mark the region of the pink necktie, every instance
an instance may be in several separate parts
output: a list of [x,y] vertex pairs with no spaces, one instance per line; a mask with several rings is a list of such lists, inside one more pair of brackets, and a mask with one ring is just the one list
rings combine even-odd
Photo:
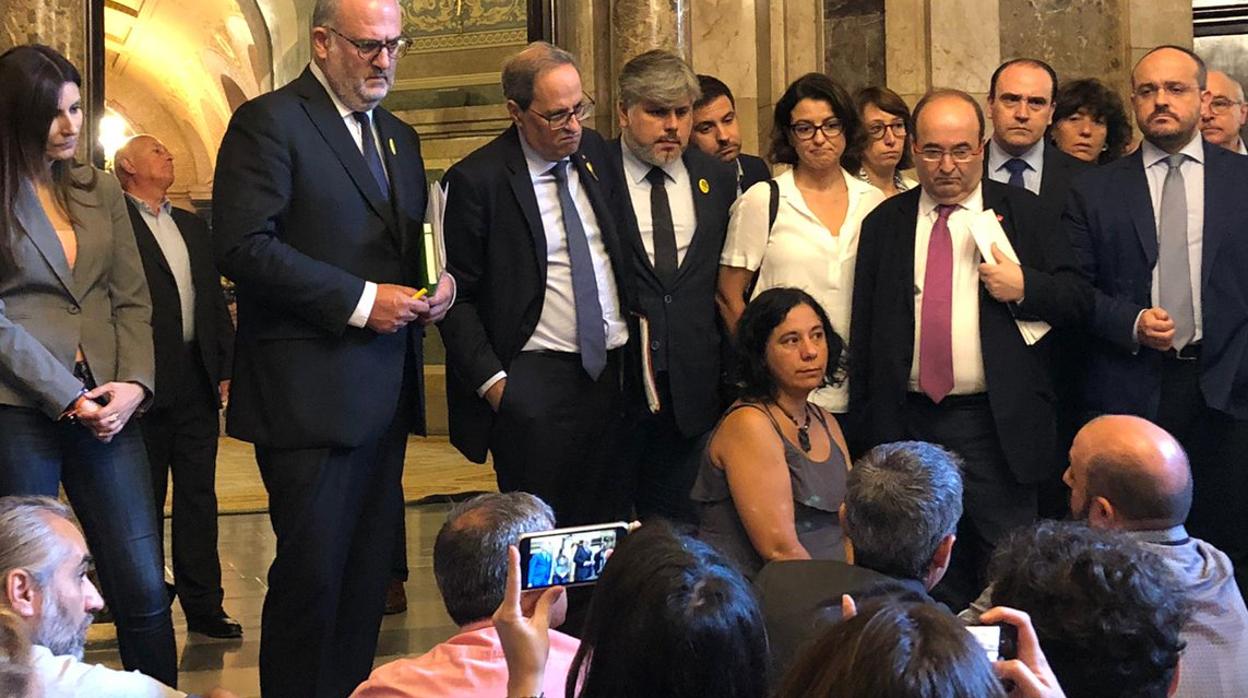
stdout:
[[948,218],[958,207],[954,205],[937,205],[938,218],[933,226],[929,240],[922,298],[919,357],[919,387],[934,402],[938,403],[952,390],[954,383],[952,352],[952,288],[953,254],[951,235],[948,226]]

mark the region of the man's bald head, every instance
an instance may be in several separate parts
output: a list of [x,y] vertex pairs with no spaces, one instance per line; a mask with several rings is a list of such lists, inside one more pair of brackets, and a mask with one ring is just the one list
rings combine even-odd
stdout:
[[1163,429],[1142,418],[1124,415],[1107,415],[1091,421],[1077,434],[1070,453],[1071,465],[1066,478],[1072,489],[1071,508],[1075,515],[1099,523],[1091,509],[1107,503],[1113,519],[1112,524],[1128,529],[1162,528],[1181,524],[1187,519],[1192,497],[1192,483],[1187,455],[1175,438]]
[[175,178],[172,155],[159,139],[149,134],[140,134],[131,138],[117,150],[114,156],[114,170],[124,190],[142,198],[152,197],[158,199],[163,198]]

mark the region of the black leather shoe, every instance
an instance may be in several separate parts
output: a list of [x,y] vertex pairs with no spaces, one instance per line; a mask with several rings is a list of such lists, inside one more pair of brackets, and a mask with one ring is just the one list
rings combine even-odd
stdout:
[[386,590],[386,598],[384,610],[384,615],[391,615],[405,612],[407,609],[407,601],[404,584],[401,580],[391,579]]
[[215,613],[201,616],[187,616],[188,631],[197,633],[216,638],[241,638],[243,634],[243,629],[240,623],[226,614],[222,609]]

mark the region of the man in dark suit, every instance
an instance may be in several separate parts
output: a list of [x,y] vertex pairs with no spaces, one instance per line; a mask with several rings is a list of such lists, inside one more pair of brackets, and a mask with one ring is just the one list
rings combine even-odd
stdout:
[[706,434],[719,416],[720,332],[714,296],[720,254],[728,221],[728,211],[737,194],[734,169],[688,146],[692,122],[692,104],[700,89],[693,71],[677,55],[655,49],[633,58],[620,70],[618,94],[621,138],[612,144],[614,170],[626,198],[621,231],[628,247],[636,313],[647,326],[648,345],[637,348],[648,357],[656,403],[637,395],[638,420],[630,429],[631,459],[638,464],[636,511],[642,518],[655,515],[676,521],[697,521],[688,496],[695,477]]
[[444,176],[450,191],[446,217],[448,260],[457,273],[459,300],[440,327],[447,350],[447,385],[451,440],[469,460],[482,463],[491,452],[500,490],[533,492],[551,505],[560,524],[598,522],[629,515],[628,488],[633,476],[617,463],[623,410],[624,349],[628,340],[627,259],[618,231],[618,187],[605,140],[581,124],[593,108],[583,91],[575,58],[559,48],[538,41],[507,61],[501,82],[513,126],[454,166]]
[[[1053,68],[1040,59],[1018,58],[1002,63],[992,75],[987,102],[989,115],[993,125],[993,134],[987,146],[987,164],[984,170],[984,179],[1025,188],[1040,197],[1044,218],[1037,222],[1039,229],[1056,234],[1061,230],[1061,216],[1073,179],[1092,166],[1065,153],[1048,141],[1045,135],[1054,115],[1058,78]],[[1068,508],[1068,490],[1059,479],[1067,464],[1067,454],[1075,433],[1082,424],[1079,393],[1084,367],[1083,349],[1087,339],[1077,328],[1056,331],[1053,340],[1053,377],[1057,397],[1058,435],[1054,454],[1057,464],[1051,477],[1040,485],[1040,507],[1043,515],[1061,518]]]
[[[964,460],[965,512],[958,533],[960,544],[938,598],[958,608],[982,589],[982,572],[995,542],[1011,528],[1030,522],[1037,514],[1036,484],[1052,476],[1054,468],[1055,422],[1046,337],[1029,346],[1016,320],[1042,320],[1058,327],[1082,322],[1089,300],[1065,237],[1039,227],[1043,219],[1036,196],[1020,188],[982,180],[984,116],[977,103],[963,92],[943,90],[930,93],[916,105],[914,150],[921,187],[886,200],[864,221],[856,267],[850,342],[850,412],[863,415],[869,445],[904,439],[931,440],[955,452]],[[982,260],[970,230],[972,219],[991,209],[1022,265],[993,248],[993,260]]]
[[840,619],[842,594],[854,595],[885,584],[898,586],[924,598],[945,574],[954,545],[956,528],[962,512],[963,485],[957,457],[939,446],[921,442],[896,442],[875,447],[856,462],[848,475],[846,496],[841,508],[842,527],[853,549],[853,564],[832,560],[797,560],[772,562],[765,566],[755,580],[764,616],[773,668],[780,675],[800,653],[801,648],[829,623]]
[[714,76],[697,75],[701,95],[694,103],[692,141],[701,151],[726,163],[735,166],[737,173],[737,192],[742,193],[754,184],[771,179],[771,173],[766,163],[759,157],[740,152],[741,142],[740,130],[735,109],[735,99],[727,85]]
[[1241,226],[1248,217],[1248,160],[1202,139],[1198,129],[1202,105],[1209,100],[1204,62],[1187,49],[1163,45],[1146,54],[1132,70],[1133,105],[1145,141],[1135,153],[1083,177],[1071,197],[1064,219],[1082,270],[1095,287],[1088,378],[1084,393],[1090,413],[1131,413],[1151,420],[1175,436],[1189,453],[1195,492],[1188,529],[1229,554],[1242,590],[1248,577],[1248,470],[1242,462],[1248,445],[1248,243]]
[[172,206],[166,195],[174,180],[173,156],[161,142],[150,134],[133,137],[115,153],[114,170],[127,196],[127,205],[152,299],[152,325],[158,393],[140,422],[151,469],[157,511],[163,511],[171,470],[173,480],[172,553],[175,589],[186,616],[189,630],[217,638],[241,638],[242,626],[224,612],[220,562],[217,545],[216,457],[219,432],[218,411],[228,392],[234,334],[213,257],[212,243],[207,225],[193,213]]
[[311,22],[312,64],[293,83],[238,108],[220,148],[214,190],[214,233],[220,269],[238,285],[239,322],[227,429],[232,436],[254,443],[278,544],[263,611],[260,656],[261,689],[265,696],[342,696],[368,675],[372,664],[402,501],[400,482],[407,433],[423,430],[421,325],[440,319],[451,302],[454,282],[445,274],[424,299],[415,297],[423,282],[420,234],[426,199],[426,182],[416,132],[378,105],[393,84],[395,64],[406,49],[399,6],[392,0],[318,1]]

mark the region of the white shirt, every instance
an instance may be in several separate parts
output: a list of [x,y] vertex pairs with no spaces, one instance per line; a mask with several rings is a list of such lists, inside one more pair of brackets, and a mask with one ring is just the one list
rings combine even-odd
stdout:
[[169,687],[156,680],[136,671],[127,672],[111,669],[102,665],[88,664],[68,655],[56,656],[46,646],[34,645],[31,651],[32,666],[42,689],[42,698],[68,698],[89,696],[93,698],[184,698],[187,694]]
[[[666,174],[666,190],[675,233],[678,267],[682,262],[693,239],[696,228],[696,214],[690,178],[682,158],[677,158],[661,168]],[[637,158],[621,139],[620,146],[623,153],[623,161],[630,197],[644,248],[652,265],[655,261],[652,211],[650,198],[652,186],[647,177],[653,166]]]
[[147,203],[127,193],[126,195],[134,204],[151,231],[169,268],[173,275],[180,302],[183,341],[189,343],[194,339],[195,289],[189,255],[185,240],[171,214],[172,207],[168,199],[164,200],[157,210],[151,210]]
[[[983,210],[982,185],[978,187],[959,204],[960,208],[949,216],[948,223],[952,244],[952,313],[951,324],[954,383],[951,393],[959,395],[981,393],[987,390],[979,323],[980,311],[980,280],[977,268],[981,258],[968,226],[964,221],[966,212],[976,213]],[[918,382],[923,294],[929,243],[933,227],[938,217],[936,201],[924,190],[920,194],[914,249],[914,285],[916,290],[914,312],[914,347],[909,384],[909,391],[922,392]]]
[[[848,342],[856,256],[862,220],[885,198],[881,191],[842,170],[848,193],[846,216],[837,234],[833,235],[807,205],[794,180],[793,170],[788,170],[774,178],[779,188],[780,200],[775,223],[769,233],[770,187],[767,182],[757,183],[740,196],[733,205],[720,264],[759,272],[753,296],[767,289],[782,286],[798,287],[810,294],[822,305],[838,335]],[[848,409],[848,383],[844,380],[840,386],[821,388],[810,397],[812,401],[832,412],[843,413]]]
[[1236,152],[1241,155],[1248,155],[1248,148],[1245,144],[1242,137],[1239,142],[1238,147]]
[[[1179,167],[1184,180],[1186,196],[1189,265],[1194,315],[1194,333],[1191,343],[1199,342],[1203,336],[1203,316],[1201,302],[1201,257],[1203,248],[1204,198],[1203,139],[1198,131],[1193,138],[1180,152],[1187,156]],[[1168,154],[1145,139],[1140,147],[1154,213],[1155,224],[1159,226],[1162,192],[1168,167],[1166,161]],[[1150,297],[1153,307],[1159,306],[1159,265],[1155,264],[1152,272]],[[1134,334],[1131,340],[1136,341]]]
[[[1028,166],[1023,172],[1023,180],[1025,188],[1039,196],[1043,173],[1045,140],[1043,137],[1017,158],[1023,160]],[[994,142],[990,142],[988,149],[988,161],[987,166],[990,180],[1005,184],[1009,184],[1010,172],[1005,167],[1005,163],[1016,157],[1007,153]]]

